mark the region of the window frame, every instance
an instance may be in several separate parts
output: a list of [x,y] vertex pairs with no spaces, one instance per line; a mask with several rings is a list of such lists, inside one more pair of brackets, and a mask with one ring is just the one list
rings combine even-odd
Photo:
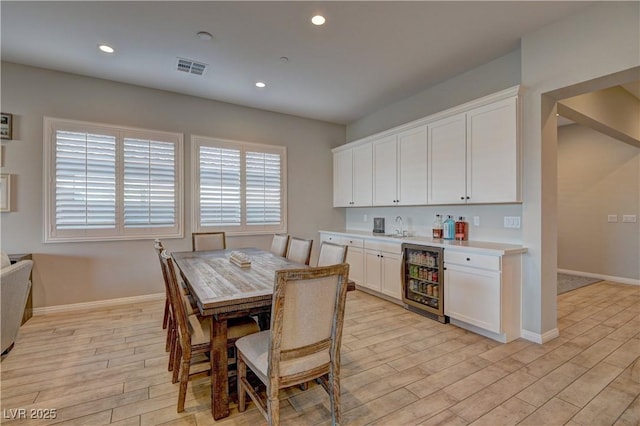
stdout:
[[[256,235],[280,233],[287,233],[287,151],[286,146],[272,145],[226,139],[195,135],[191,135],[191,179],[192,189],[191,194],[192,232],[210,232],[223,231],[228,235]],[[241,218],[240,225],[201,226],[200,221],[200,146],[240,150],[240,177]],[[280,168],[281,223],[277,225],[247,225],[246,194],[246,151],[274,154],[279,154],[281,159]]]
[[[43,197],[44,203],[43,225],[44,243],[138,240],[158,238],[184,238],[184,138],[182,133],[169,132],[100,123],[56,118],[45,116],[43,122]],[[56,229],[56,134],[58,130],[74,132],[103,134],[116,137],[115,219],[116,223],[114,229],[84,229],[62,230]],[[124,228],[124,142],[125,138],[138,138],[173,143],[175,148],[175,224],[170,227],[157,226]]]

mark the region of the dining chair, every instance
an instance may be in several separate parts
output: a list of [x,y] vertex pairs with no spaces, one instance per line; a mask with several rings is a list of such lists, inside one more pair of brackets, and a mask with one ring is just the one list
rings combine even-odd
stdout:
[[285,257],[287,249],[289,238],[288,234],[274,234],[271,245],[270,252],[278,256]]
[[317,266],[326,266],[343,263],[346,261],[348,246],[344,245],[340,245],[324,241],[321,245],[319,255]]
[[209,232],[205,233],[192,233],[192,251],[202,251],[217,250],[226,249],[226,241],[225,232]]
[[[187,386],[189,379],[198,376],[210,374],[210,365],[208,359],[206,368],[197,369],[193,374],[191,373],[192,361],[195,355],[211,353],[211,317],[203,317],[196,314],[188,316],[180,299],[180,291],[174,264],[166,250],[161,253],[161,258],[167,273],[171,298],[177,325],[176,329],[177,341],[173,370],[172,383],[180,382],[177,408],[177,412],[184,411]],[[257,323],[249,317],[242,317],[228,320],[228,329],[227,349],[233,348],[236,340],[243,337],[259,331]]]
[[286,258],[295,262],[301,263],[309,266],[313,241],[312,239],[304,239],[296,237],[290,237],[287,251]]
[[[271,329],[238,339],[236,343],[238,354],[238,411],[243,412],[246,408],[247,393],[271,426],[279,425],[279,390],[319,378],[330,398],[332,424],[340,423],[340,351],[347,287],[349,265],[345,263],[324,267],[276,271],[272,302]],[[247,379],[247,366],[266,387],[266,402],[260,395]]]

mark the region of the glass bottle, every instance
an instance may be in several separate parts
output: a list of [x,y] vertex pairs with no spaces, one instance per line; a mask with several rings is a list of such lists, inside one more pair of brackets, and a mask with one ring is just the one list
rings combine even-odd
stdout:
[[433,224],[432,233],[432,237],[435,239],[442,239],[443,237],[443,223],[442,218],[440,214],[437,214],[435,220]]
[[455,235],[455,223],[452,216],[448,214],[447,220],[444,222],[443,227],[443,238],[449,240],[453,240]]
[[459,220],[455,222],[455,239],[461,241],[466,241],[468,238],[468,226],[467,222],[465,222],[463,217],[459,217]]

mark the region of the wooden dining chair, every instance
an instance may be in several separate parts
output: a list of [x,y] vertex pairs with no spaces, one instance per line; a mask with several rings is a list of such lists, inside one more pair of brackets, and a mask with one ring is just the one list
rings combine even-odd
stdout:
[[212,232],[202,233],[192,233],[192,251],[200,251],[219,250],[226,249],[226,241],[225,232]]
[[[238,409],[242,413],[246,408],[247,393],[271,426],[279,425],[279,390],[319,378],[330,398],[333,425],[340,422],[340,350],[347,288],[348,264],[344,263],[325,267],[276,271],[272,304],[271,329],[240,338],[236,343],[238,354]],[[247,379],[247,366],[266,387],[266,402],[259,394]]]
[[301,263],[309,266],[313,241],[312,239],[305,239],[294,237],[290,237],[288,247],[286,258],[295,262]]
[[[171,299],[177,325],[176,329],[177,341],[173,370],[172,383],[180,382],[177,408],[177,412],[183,412],[185,404],[187,385],[190,378],[210,374],[210,363],[206,361],[208,365],[196,370],[193,374],[191,373],[192,361],[196,355],[209,353],[211,348],[211,317],[202,317],[198,315],[187,315],[181,300],[179,285],[177,281],[176,269],[171,258],[164,250],[161,256],[168,277]],[[227,349],[234,348],[235,341],[240,338],[259,331],[257,323],[249,317],[242,317],[228,320],[227,334],[228,332]]]
[[317,266],[326,266],[343,263],[346,261],[348,246],[344,245],[340,245],[324,241],[321,245],[319,255]]
[[270,252],[278,256],[285,257],[287,249],[289,238],[289,234],[274,234],[271,245]]

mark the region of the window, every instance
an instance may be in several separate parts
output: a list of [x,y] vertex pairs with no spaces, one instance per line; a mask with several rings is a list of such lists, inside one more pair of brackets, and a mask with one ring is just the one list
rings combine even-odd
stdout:
[[193,212],[193,224],[194,232],[222,230],[228,233],[246,234],[286,232],[286,147],[264,145],[194,136],[191,145],[192,152]]
[[45,118],[44,124],[45,174],[45,242],[72,241],[85,241],[152,238],[157,237],[182,237],[182,134],[160,132],[49,118]]

